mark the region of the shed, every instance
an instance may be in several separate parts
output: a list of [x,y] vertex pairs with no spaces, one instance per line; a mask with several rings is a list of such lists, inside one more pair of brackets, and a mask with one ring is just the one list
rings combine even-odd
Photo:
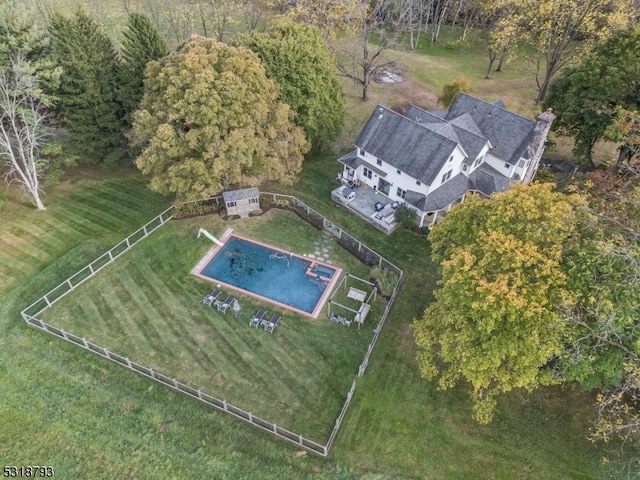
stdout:
[[259,190],[255,187],[248,188],[223,192],[223,197],[228,215],[239,215],[242,217],[247,217],[251,211],[258,210],[260,209],[259,202]]

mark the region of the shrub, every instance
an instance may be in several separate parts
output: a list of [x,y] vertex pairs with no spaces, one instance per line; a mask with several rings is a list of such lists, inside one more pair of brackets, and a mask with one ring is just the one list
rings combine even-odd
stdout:
[[402,226],[406,228],[411,229],[415,228],[417,223],[417,216],[414,210],[407,206],[403,204],[396,209],[395,214],[395,220]]
[[384,269],[377,267],[371,269],[371,277],[374,278],[379,288],[382,295],[387,296],[391,295],[398,281],[398,277],[397,274],[390,270]]

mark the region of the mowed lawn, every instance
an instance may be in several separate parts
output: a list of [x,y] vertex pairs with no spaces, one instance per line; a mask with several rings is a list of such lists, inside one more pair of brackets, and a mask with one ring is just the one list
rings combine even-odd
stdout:
[[[291,212],[272,209],[264,215],[243,220],[225,222],[217,215],[170,222],[41,315],[42,319],[141,364],[231,403],[243,409],[323,444],[327,439],[369,343],[385,302],[379,295],[362,329],[353,323],[349,328],[327,320],[326,308],[318,319],[308,318],[230,290],[225,291],[221,299],[231,292],[238,299],[241,309],[237,316],[230,309],[225,315],[202,303],[202,297],[216,285],[191,275],[190,271],[212,245],[206,238],[195,239],[195,233],[202,224],[218,236],[229,226],[236,232],[290,250],[293,246],[300,254],[314,252],[314,242],[320,242],[324,235]],[[368,268],[335,245],[330,254],[334,264],[356,275],[368,278]],[[282,319],[273,334],[248,326],[249,319],[259,308],[282,315]]]

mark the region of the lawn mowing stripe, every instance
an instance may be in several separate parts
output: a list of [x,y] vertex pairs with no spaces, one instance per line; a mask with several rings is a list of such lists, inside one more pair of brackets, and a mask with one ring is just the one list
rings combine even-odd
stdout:
[[139,196],[127,195],[127,193],[121,189],[101,189],[98,195],[93,195],[86,200],[83,204],[87,205],[99,211],[112,212],[120,211],[126,216],[122,219],[129,221],[140,218],[139,208],[140,202]]
[[[138,263],[127,268],[132,283],[127,282],[129,291],[139,290],[143,292],[143,296],[136,296],[134,300],[136,309],[146,312],[154,311],[153,317],[146,313],[149,322],[153,322],[160,338],[165,345],[173,345],[172,349],[177,349],[188,353],[193,362],[200,364],[205,368],[209,368],[213,363],[212,359],[204,352],[198,352],[192,347],[197,343],[188,330],[180,327],[181,320],[177,320],[176,312],[171,310],[171,306],[176,304],[176,300],[170,291],[157,288],[162,282],[153,276],[151,271]],[[188,319],[188,314],[182,316]]]
[[61,215],[52,217],[52,223],[54,222],[60,228],[63,226],[70,231],[74,233],[73,237],[77,240],[88,238],[94,238],[102,233],[109,232],[110,230],[94,223],[80,220],[68,215]]
[[80,218],[85,222],[95,225],[99,230],[110,231],[121,231],[124,222],[117,212],[97,211],[85,203],[86,204],[73,204],[64,209],[72,215],[75,215]]

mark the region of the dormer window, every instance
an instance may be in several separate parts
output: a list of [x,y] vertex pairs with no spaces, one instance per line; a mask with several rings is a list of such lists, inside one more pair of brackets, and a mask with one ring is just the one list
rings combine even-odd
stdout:
[[452,174],[452,170],[447,171],[442,177],[441,183],[444,183],[450,179]]

